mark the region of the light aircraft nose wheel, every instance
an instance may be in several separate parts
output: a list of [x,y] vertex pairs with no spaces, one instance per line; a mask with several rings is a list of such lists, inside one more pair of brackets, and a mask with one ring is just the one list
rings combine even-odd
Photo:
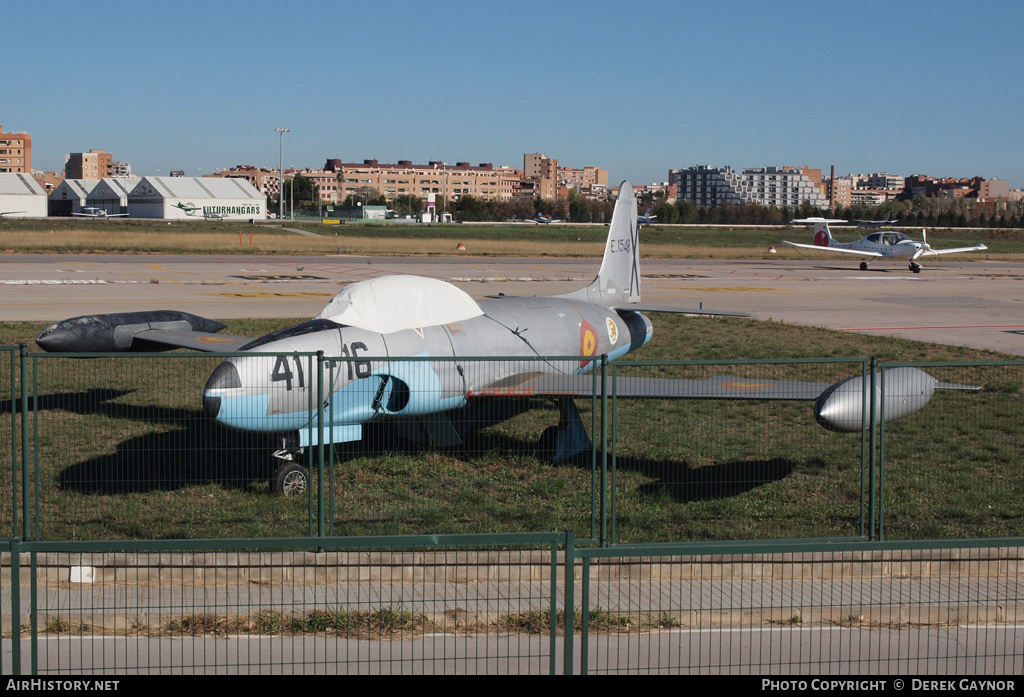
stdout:
[[916,262],[912,262],[910,266],[910,270],[914,273],[921,273],[922,269],[922,268],[920,264]]
[[279,464],[272,480],[272,488],[274,492],[286,496],[302,495],[306,490],[308,485],[308,471],[302,466],[293,462]]
[[862,261],[860,264],[860,270],[864,271],[868,270],[868,263]]

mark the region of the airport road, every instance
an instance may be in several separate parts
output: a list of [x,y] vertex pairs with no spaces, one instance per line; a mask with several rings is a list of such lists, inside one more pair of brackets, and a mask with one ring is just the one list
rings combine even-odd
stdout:
[[[543,295],[568,292],[587,284],[597,272],[599,259],[453,257],[449,258],[324,256],[316,257],[50,255],[1,255],[0,260],[0,321],[53,321],[83,314],[151,309],[180,309],[216,319],[251,317],[311,318],[344,284],[390,273],[416,274],[451,281],[476,298],[498,294]],[[767,260],[644,260],[642,266],[644,304],[749,313],[755,318],[983,348],[1024,356],[1024,262],[965,261],[961,262],[927,262],[922,274],[911,274],[903,261],[874,261],[869,271],[859,271],[857,261]]]

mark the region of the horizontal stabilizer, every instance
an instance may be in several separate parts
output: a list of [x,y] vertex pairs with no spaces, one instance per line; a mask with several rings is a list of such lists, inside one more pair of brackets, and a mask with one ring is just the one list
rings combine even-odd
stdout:
[[702,308],[682,308],[674,306],[646,305],[639,305],[630,305],[620,309],[635,312],[662,313],[696,315],[719,316],[744,317],[753,317],[747,313],[706,310]]

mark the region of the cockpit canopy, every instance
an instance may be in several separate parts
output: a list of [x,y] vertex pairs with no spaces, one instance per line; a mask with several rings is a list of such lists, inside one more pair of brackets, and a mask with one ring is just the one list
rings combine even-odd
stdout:
[[867,236],[867,240],[873,243],[888,245],[894,245],[904,241],[909,241],[910,239],[906,234],[899,232],[884,232],[874,233]]
[[435,279],[409,275],[391,275],[351,284],[338,293],[315,318],[385,334],[399,331],[462,321],[484,314],[479,306],[468,294],[449,283]]

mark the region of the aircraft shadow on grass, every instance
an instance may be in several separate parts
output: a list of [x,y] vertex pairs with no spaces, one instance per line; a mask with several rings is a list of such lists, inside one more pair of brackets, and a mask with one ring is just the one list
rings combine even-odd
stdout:
[[[231,489],[260,491],[272,472],[266,454],[268,435],[229,430],[207,418],[201,410],[121,403],[116,400],[134,391],[121,389],[91,389],[83,392],[42,395],[29,401],[41,413],[62,411],[80,415],[98,415],[113,419],[147,423],[165,430],[145,434],[119,442],[114,452],[67,465],[56,478],[59,488],[83,494],[103,495],[167,490],[212,483]],[[465,440],[465,446],[437,449],[409,437],[413,431],[396,430],[393,424],[371,424],[362,442],[327,451],[338,463],[376,453],[393,452],[414,454],[436,449],[462,459],[481,452],[514,455],[535,454],[542,460],[546,454],[533,435],[484,428],[541,407],[544,400],[485,400],[461,412],[451,423]],[[718,499],[737,495],[787,477],[797,464],[783,459],[750,459],[694,468],[684,460],[617,457],[619,472],[637,472],[652,480],[638,488],[645,497],[667,494],[679,502]],[[590,468],[589,451],[564,463],[561,467]],[[557,411],[549,407],[543,415],[545,423],[557,418]],[[11,413],[12,402],[0,402],[0,414]],[[54,428],[42,420],[40,429]],[[14,402],[14,410],[21,412],[20,402]]]
[[[266,459],[266,439],[255,434],[231,431],[213,422],[200,410],[149,405],[124,404],[115,400],[130,394],[135,390],[97,388],[75,393],[59,393],[30,397],[28,407],[42,416],[39,422],[42,448],[47,448],[46,439],[59,429],[59,411],[84,416],[96,415],[118,420],[146,423],[163,430],[124,440],[117,445],[116,452],[91,458],[67,466],[56,475],[59,488],[85,494],[131,493],[172,489],[204,483],[216,483],[229,488],[249,489],[255,480],[268,480],[269,465]],[[0,402],[0,414],[11,414],[12,402]],[[16,399],[12,407],[17,414],[22,411],[21,401]]]

